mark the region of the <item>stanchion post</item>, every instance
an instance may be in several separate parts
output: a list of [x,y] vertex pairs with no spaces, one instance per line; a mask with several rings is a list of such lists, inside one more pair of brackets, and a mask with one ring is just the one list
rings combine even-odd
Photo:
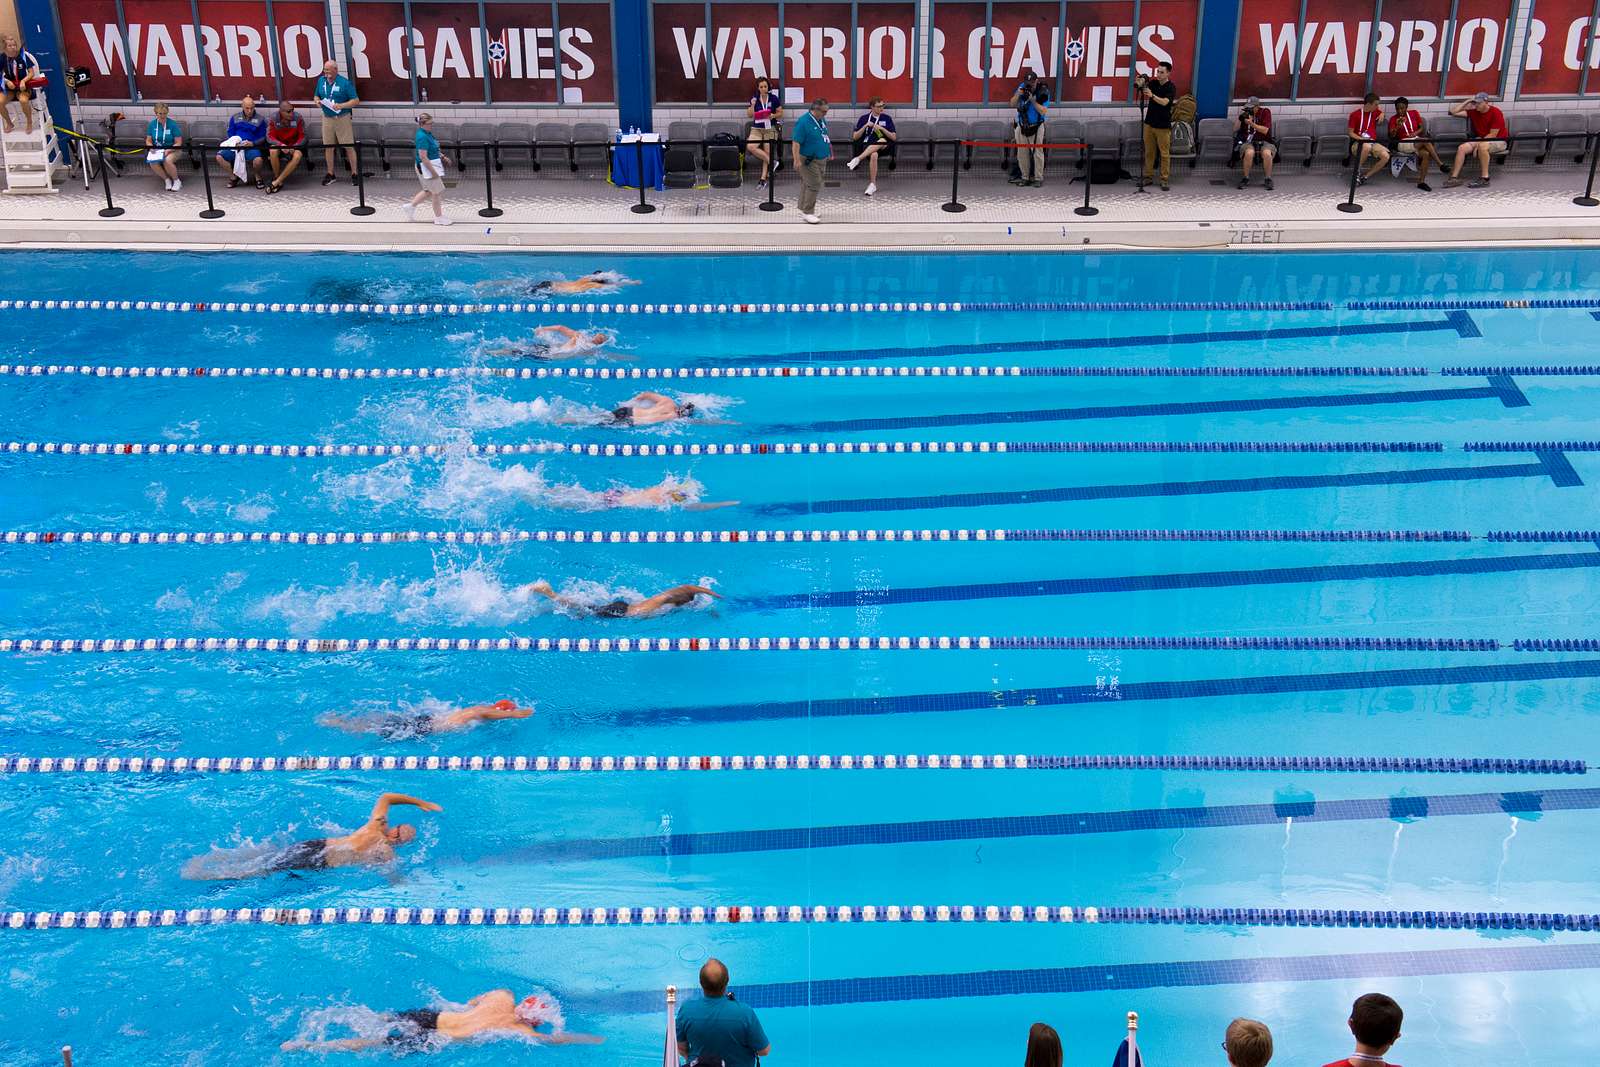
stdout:
[[483,147],[484,161],[486,206],[478,211],[479,217],[490,218],[498,218],[504,214],[503,210],[495,207],[493,201],[492,178],[493,165],[492,154],[492,146],[486,142]]
[[781,158],[782,140],[781,134],[771,142],[770,156],[768,167],[767,198],[758,206],[761,211],[774,212],[783,210],[784,205],[776,201],[775,192],[777,169],[776,165]]
[[1600,206],[1600,201],[1593,196],[1596,173],[1596,164],[1600,159],[1600,137],[1591,134],[1586,140],[1586,145],[1590,158],[1590,163],[1585,191],[1581,196],[1573,198],[1572,202],[1576,205],[1589,208]]
[[200,212],[198,218],[210,220],[224,217],[225,212],[216,207],[210,175],[210,168],[211,158],[202,144],[199,161],[207,202],[207,208]]
[[103,147],[97,142],[95,147],[101,180],[106,201],[106,207],[98,211],[99,217],[110,218],[121,216],[125,213],[125,209],[116,206],[113,202],[110,187]]
[[1362,206],[1355,203],[1356,190],[1361,166],[1361,153],[1358,151],[1353,154],[1351,168],[1351,174],[1347,200],[1336,205],[1339,211],[1349,213],[1358,213],[1363,210]]
[[639,195],[639,203],[630,207],[632,212],[638,214],[646,214],[654,211],[655,207],[647,202],[645,187],[644,158],[642,137],[636,135],[635,150],[638,171]]
[[376,209],[366,204],[365,197],[364,176],[363,144],[358,137],[353,146],[356,156],[355,176],[358,193],[358,205],[350,209],[350,213],[355,216],[369,216],[375,213]]
[[61,1047],[61,1052],[63,1063],[63,1067],[73,1067],[73,1051],[71,1045]]
[[966,211],[966,206],[959,202],[958,190],[962,143],[959,139],[952,141],[953,152],[952,161],[952,189],[950,201],[942,205],[942,210],[951,213],[958,213]]
[[1081,216],[1093,216],[1099,213],[1097,208],[1092,207],[1090,203],[1093,169],[1093,152],[1092,145],[1085,144],[1081,147],[1084,154],[1084,164],[1083,173],[1085,189],[1084,203],[1073,210],[1075,214]]

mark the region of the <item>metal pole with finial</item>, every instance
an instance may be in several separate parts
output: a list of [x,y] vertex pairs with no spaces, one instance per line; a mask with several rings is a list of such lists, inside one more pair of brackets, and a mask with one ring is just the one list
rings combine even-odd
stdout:
[[1137,1047],[1138,1015],[1137,1011],[1128,1011],[1127,1016],[1128,1067],[1142,1067]]
[[69,1044],[62,1047],[61,1051],[64,1067],[73,1067],[73,1061],[72,1048]]
[[680,1061],[677,1044],[675,1020],[675,1006],[677,994],[676,986],[670,985],[666,987],[666,1029],[663,1067],[679,1067]]

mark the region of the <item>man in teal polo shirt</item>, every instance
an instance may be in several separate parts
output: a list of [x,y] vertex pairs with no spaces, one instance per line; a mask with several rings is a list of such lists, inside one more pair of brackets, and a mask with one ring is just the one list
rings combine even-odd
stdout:
[[696,1058],[704,1061],[719,1060],[727,1067],[753,1067],[757,1058],[770,1055],[771,1046],[753,1010],[737,1002],[727,992],[729,972],[721,961],[711,957],[701,968],[699,975],[703,996],[700,1000],[686,1000],[676,1011],[676,1035],[679,1054],[692,1063]]
[[354,147],[353,110],[360,102],[356,90],[350,80],[340,74],[337,63],[330,59],[323,66],[323,72],[314,85],[313,95],[320,105],[322,117],[321,138],[325,146],[326,172],[321,184],[326,186],[336,181],[334,171],[336,146],[344,146],[352,183],[356,184],[357,158]]
[[802,188],[799,200],[799,209],[805,222],[812,224],[820,223],[820,219],[815,212],[818,195],[823,184],[827,159],[831,159],[832,151],[824,120],[829,108],[827,100],[819,98],[812,103],[809,111],[796,122],[793,134],[792,149],[794,166],[801,179]]

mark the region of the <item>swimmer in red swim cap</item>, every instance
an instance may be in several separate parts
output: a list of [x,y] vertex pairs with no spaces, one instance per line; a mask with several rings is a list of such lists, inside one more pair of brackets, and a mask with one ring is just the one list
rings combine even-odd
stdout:
[[511,699],[500,699],[491,704],[475,705],[448,712],[407,714],[403,713],[356,716],[326,715],[319,720],[320,724],[353,733],[374,733],[387,740],[401,740],[470,729],[479,723],[507,719],[523,719],[534,715],[533,707],[521,707]]

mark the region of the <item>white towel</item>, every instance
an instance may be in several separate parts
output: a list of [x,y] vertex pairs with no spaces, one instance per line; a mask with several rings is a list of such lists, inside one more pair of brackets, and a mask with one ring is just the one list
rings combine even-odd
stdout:
[[219,149],[228,148],[235,149],[232,165],[233,172],[237,179],[242,182],[248,180],[244,149],[252,144],[241,137],[235,136],[226,139],[219,144]]

